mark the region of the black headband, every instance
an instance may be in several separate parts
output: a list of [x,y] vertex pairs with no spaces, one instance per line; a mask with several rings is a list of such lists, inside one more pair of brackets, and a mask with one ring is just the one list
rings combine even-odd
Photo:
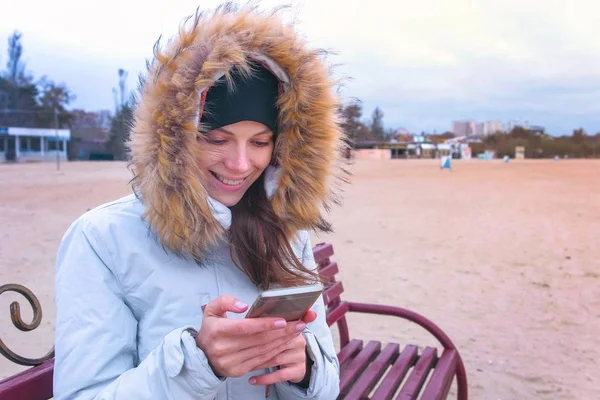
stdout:
[[215,82],[207,92],[200,122],[211,130],[242,121],[255,121],[263,124],[276,134],[277,130],[278,112],[276,104],[278,96],[279,81],[272,73],[260,64],[252,64],[253,71],[249,78],[244,78],[237,69],[232,70],[233,89],[229,88],[224,77]]

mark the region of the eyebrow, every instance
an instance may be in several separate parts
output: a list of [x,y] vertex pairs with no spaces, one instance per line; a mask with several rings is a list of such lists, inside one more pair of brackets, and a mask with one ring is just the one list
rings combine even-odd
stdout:
[[[264,130],[254,134],[253,136],[256,136],[267,133],[271,133],[270,129],[268,128],[264,129]],[[218,130],[230,135],[234,135],[236,134],[224,128],[218,128],[215,130]]]

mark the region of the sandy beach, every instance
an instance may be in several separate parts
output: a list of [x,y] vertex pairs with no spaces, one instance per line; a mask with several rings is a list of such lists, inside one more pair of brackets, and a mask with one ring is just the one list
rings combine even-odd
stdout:
[[[600,246],[600,162],[572,160],[550,161],[514,160],[510,162],[473,160],[454,162],[452,171],[439,169],[437,160],[389,160],[385,161],[357,161],[352,167],[353,176],[342,207],[334,209],[330,217],[336,232],[325,237],[314,237],[312,242],[327,241],[334,244],[347,299],[400,306],[422,313],[442,327],[459,348],[466,365],[472,399],[566,399],[591,400],[600,398],[598,363],[600,359]],[[52,347],[54,313],[54,260],[59,241],[71,222],[88,209],[131,192],[128,183],[131,176],[124,163],[63,163],[59,172],[54,164],[0,165],[0,283],[21,283],[33,291],[40,300],[44,313],[41,327],[32,332],[22,333],[10,324],[8,304],[15,299],[20,301],[25,321],[31,319],[31,309],[20,296],[10,293],[0,296],[0,338],[15,352],[28,357],[40,357]],[[386,317],[351,316],[351,335],[362,338],[428,345],[437,344],[424,331],[402,321]],[[0,358],[0,378],[24,369]]]

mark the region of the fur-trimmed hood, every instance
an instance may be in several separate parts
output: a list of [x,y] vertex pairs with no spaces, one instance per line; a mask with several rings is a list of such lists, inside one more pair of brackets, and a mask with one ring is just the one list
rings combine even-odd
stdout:
[[275,13],[262,14],[253,9],[224,6],[211,13],[199,13],[187,20],[177,36],[163,49],[155,47],[155,58],[148,68],[147,76],[142,80],[130,138],[131,163],[134,174],[133,189],[145,205],[145,217],[163,244],[175,252],[199,258],[222,237],[227,227],[219,222],[218,215],[229,212],[227,208],[210,198],[198,179],[199,173],[196,158],[202,142],[197,141],[202,93],[224,74],[227,78],[232,67],[248,72],[251,62],[259,62],[266,66],[279,78],[281,89],[279,98],[280,114],[279,131],[274,152],[277,167],[269,167],[267,184],[273,186],[271,199],[275,212],[285,225],[284,229],[291,237],[297,230],[315,228],[321,219],[321,208],[327,209],[335,196],[332,179],[339,176],[336,171],[344,143],[337,113],[339,104],[334,92],[334,83],[322,59],[322,51],[308,49],[291,27],[284,25]]

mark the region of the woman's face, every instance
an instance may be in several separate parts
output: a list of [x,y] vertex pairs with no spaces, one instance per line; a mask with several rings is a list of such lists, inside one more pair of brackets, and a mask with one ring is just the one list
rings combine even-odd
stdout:
[[197,161],[202,173],[202,182],[208,193],[212,198],[229,207],[236,205],[248,189],[259,177],[270,163],[274,146],[272,131],[263,124],[252,121],[242,121],[237,123],[218,128],[200,136],[198,140],[203,141],[203,150],[199,156]]

